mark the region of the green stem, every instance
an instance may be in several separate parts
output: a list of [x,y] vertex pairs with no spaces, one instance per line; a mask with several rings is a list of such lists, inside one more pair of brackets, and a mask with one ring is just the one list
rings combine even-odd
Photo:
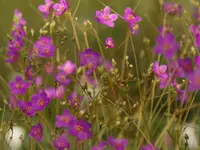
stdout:
[[128,37],[128,33],[130,32],[127,32],[125,43],[124,54],[122,62],[121,73],[121,79],[123,79],[125,71],[125,63],[126,59],[125,61],[126,57],[128,48],[128,40],[129,42]]
[[70,20],[72,25],[73,31],[74,36],[77,47],[80,52],[81,50],[81,49],[79,41],[76,30],[73,18],[72,17],[70,12],[69,14]]

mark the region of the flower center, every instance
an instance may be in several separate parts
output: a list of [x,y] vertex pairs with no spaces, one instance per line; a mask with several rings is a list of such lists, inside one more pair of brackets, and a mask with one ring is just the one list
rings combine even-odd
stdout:
[[22,87],[20,83],[16,83],[16,88],[21,89]]
[[106,15],[103,17],[105,21],[109,21],[110,19],[111,18],[107,15]]
[[64,6],[60,6],[58,9],[59,12],[63,12],[65,8]]
[[65,75],[61,75],[59,78],[60,81],[64,82],[66,80]]
[[129,14],[128,17],[129,20],[132,20],[136,17],[132,14]]
[[171,48],[171,44],[169,42],[165,42],[163,46],[163,48],[166,52],[167,51]]
[[116,147],[119,148],[123,147],[122,146],[122,143],[116,143]]
[[83,127],[79,125],[77,125],[76,128],[77,131],[79,132],[83,130]]
[[35,132],[34,131],[35,136],[40,136],[41,134],[41,132],[39,128],[37,128]]
[[49,53],[49,49],[45,49],[44,51],[47,55]]
[[157,72],[159,73],[157,74],[163,74],[164,72],[164,70],[160,67],[159,67]]
[[25,112],[27,112],[31,110],[31,106],[25,106],[24,109]]
[[107,44],[111,47],[113,46],[113,42],[111,41],[110,40]]
[[44,104],[44,100],[39,100],[39,102],[38,102],[40,106],[43,106]]
[[63,122],[68,123],[69,122],[69,118],[66,116],[62,116],[62,121],[65,121]]
[[46,45],[47,43],[47,41],[45,40],[41,40],[40,43],[42,46]]
[[91,54],[86,54],[85,57],[86,59],[90,59],[91,58]]
[[19,48],[20,47],[18,42],[16,42],[18,41],[14,42],[14,47]]

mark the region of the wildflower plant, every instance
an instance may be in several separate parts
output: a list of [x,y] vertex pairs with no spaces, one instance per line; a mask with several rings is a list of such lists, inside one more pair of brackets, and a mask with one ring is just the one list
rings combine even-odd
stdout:
[[[144,29],[142,24],[146,15],[139,14],[136,7],[124,6],[122,11],[118,11],[106,1],[96,0],[95,3],[101,4],[101,9],[96,9],[89,20],[81,20],[76,16],[81,0],[75,7],[71,1],[65,0],[56,1],[52,0],[45,0],[38,6],[37,12],[43,20],[43,26],[39,29],[32,29],[30,24],[26,20],[28,16],[23,15],[19,9],[15,9],[11,30],[8,36],[7,48],[0,53],[12,75],[8,82],[4,74],[0,76],[0,97],[2,101],[0,135],[0,149],[9,149],[15,132],[13,127],[18,125],[26,129],[27,135],[19,137],[23,149],[60,150],[70,149],[83,150],[150,150],[173,149],[189,149],[190,147],[187,135],[183,135],[190,112],[194,113],[193,123],[199,124],[198,111],[192,111],[199,107],[198,100],[198,92],[200,88],[200,29],[199,20],[200,16],[199,3],[194,3],[193,20],[188,17],[187,10],[184,6],[180,4],[160,1],[160,13],[163,23],[157,26],[153,25],[157,37],[151,40],[146,37],[141,42],[141,35]],[[186,27],[186,33],[179,34],[173,26],[173,21],[178,21]],[[125,39],[120,43],[113,35],[121,25],[124,35],[117,34]],[[112,32],[108,32],[104,38],[99,31],[102,28]],[[137,45],[138,38],[145,48],[140,50]],[[13,132],[7,141],[6,137],[8,132]]]

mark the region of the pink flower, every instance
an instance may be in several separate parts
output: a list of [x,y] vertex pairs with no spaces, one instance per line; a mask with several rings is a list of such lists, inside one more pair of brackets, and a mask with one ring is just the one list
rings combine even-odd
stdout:
[[124,11],[123,19],[127,22],[129,23],[133,23],[140,22],[141,21],[141,17],[137,16],[136,15],[132,10],[131,8],[127,7]]
[[107,48],[114,48],[114,40],[110,37],[108,37],[105,42],[106,49]]
[[68,75],[72,74],[74,71],[76,67],[77,66],[70,61],[66,61],[63,65],[58,66],[58,69],[62,71]]
[[64,14],[67,9],[68,11],[69,6],[68,2],[65,1],[67,0],[60,0],[60,3],[55,3],[53,6],[53,8],[55,12],[53,13],[57,16],[60,16]]
[[54,71],[54,66],[51,62],[47,62],[49,63],[44,64],[44,68],[45,72],[49,75],[53,73]]
[[158,77],[166,77],[167,75],[166,74],[167,66],[165,65],[161,65],[160,67],[157,61],[155,61],[152,68],[153,73]]
[[43,13],[44,17],[47,17],[48,16],[50,12],[50,8],[51,8],[53,3],[52,0],[45,0],[45,4],[43,4],[39,5],[38,10],[39,8],[39,11]]
[[98,22],[105,25],[109,27],[114,27],[114,21],[117,20],[118,16],[117,14],[110,14],[110,7],[108,6],[106,6],[103,11],[96,11],[96,18]]

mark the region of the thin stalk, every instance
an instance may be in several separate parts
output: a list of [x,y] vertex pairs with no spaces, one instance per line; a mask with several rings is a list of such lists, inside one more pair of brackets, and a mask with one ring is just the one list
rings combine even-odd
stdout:
[[141,98],[141,93],[140,80],[139,71],[137,58],[135,48],[133,42],[133,40],[131,32],[128,33],[130,33],[129,36],[130,34],[130,39],[133,53],[135,64],[136,71],[138,84],[139,88],[140,100]]
[[38,145],[40,148],[40,150],[44,150],[44,149],[40,143],[38,143]]
[[172,117],[168,122],[168,123],[162,131],[158,137],[155,143],[155,144],[157,147],[160,141],[164,136],[165,132],[169,129],[172,123],[176,117],[174,114]]
[[73,31],[73,33],[77,47],[80,52],[81,50],[81,49],[79,41],[76,30],[73,18],[71,15],[71,13],[69,13],[70,20],[72,25]]
[[78,0],[76,7],[72,16],[75,17],[75,15],[80,5],[80,0]]
[[101,45],[100,39],[98,35],[98,34],[94,28],[93,30],[95,34],[95,38],[96,36],[97,41],[100,51],[101,55],[103,58],[104,60],[105,58],[102,46]]
[[39,118],[43,121],[50,130],[51,132],[52,129],[48,122],[42,114],[40,114],[42,113],[38,114]]
[[127,32],[125,43],[124,52],[123,60],[122,61],[121,74],[121,79],[123,79],[125,71],[125,63],[126,59],[125,61],[127,55],[128,45],[129,40],[128,39],[128,33],[130,32]]
[[190,110],[192,107],[194,101],[197,93],[198,92],[197,90],[194,94],[193,98],[190,104],[185,116],[183,120],[183,124],[184,124],[186,120]]
[[87,31],[86,30],[83,32],[86,45],[87,48],[89,48],[89,45],[87,35]]

